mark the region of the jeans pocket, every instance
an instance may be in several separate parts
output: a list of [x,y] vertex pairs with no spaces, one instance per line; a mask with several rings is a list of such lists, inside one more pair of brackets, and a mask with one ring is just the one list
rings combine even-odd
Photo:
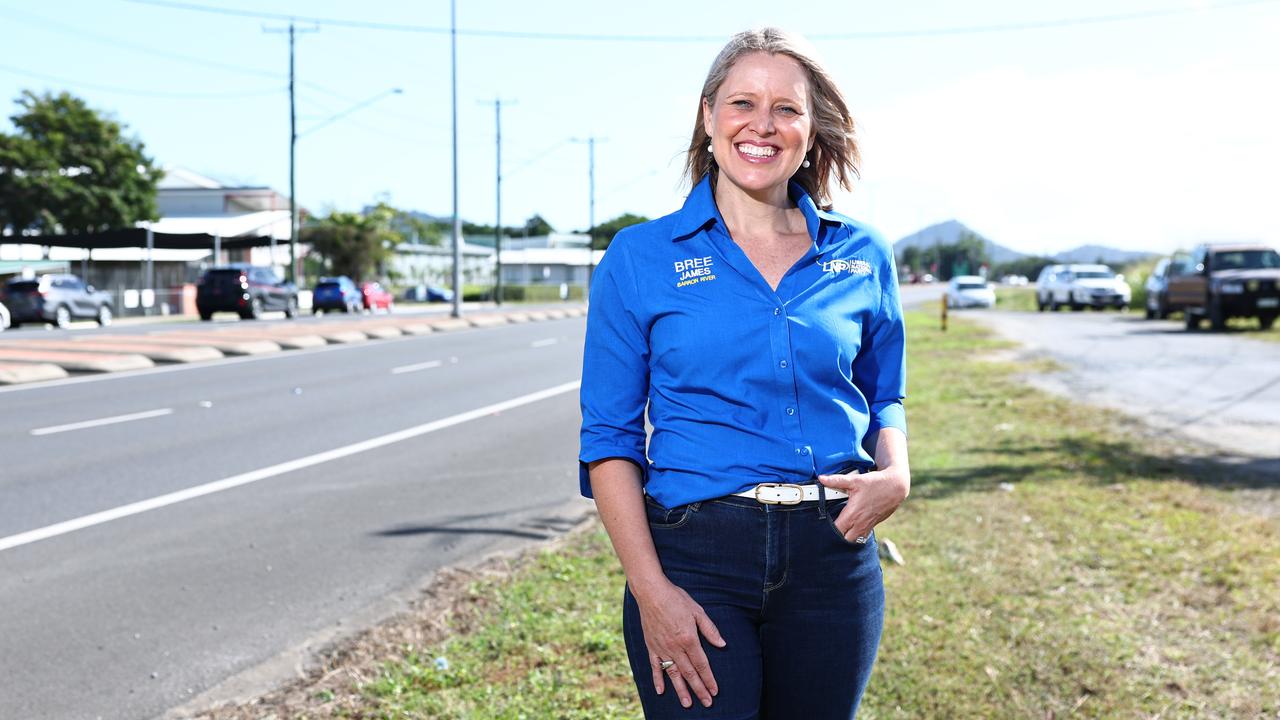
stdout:
[[668,509],[646,494],[645,499],[646,514],[650,528],[659,530],[679,528],[685,524],[698,507],[699,503],[688,504]]
[[863,547],[870,544],[870,540],[866,543],[857,543],[850,540],[843,534],[835,524],[835,520],[847,503],[847,499],[841,499],[839,500],[826,502],[826,514],[825,521],[828,526],[841,542],[853,547]]

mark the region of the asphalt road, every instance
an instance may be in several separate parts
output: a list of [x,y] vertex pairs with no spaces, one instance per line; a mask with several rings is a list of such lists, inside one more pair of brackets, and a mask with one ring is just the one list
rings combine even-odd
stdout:
[[[0,388],[0,718],[151,718],[292,649],[312,650],[335,633],[401,609],[437,568],[552,536],[581,517],[587,505],[576,497],[577,394],[584,320],[573,318],[241,358],[49,386]],[[123,516],[76,528],[76,519],[123,507]],[[47,527],[61,534],[16,545]],[[103,425],[95,420],[134,418]]]
[[999,334],[1020,344],[1027,353],[1052,358],[1063,368],[1058,372],[1034,375],[1028,379],[1041,388],[1088,403],[1118,409],[1185,441],[1189,452],[1199,455],[1223,455],[1254,461],[1255,468],[1280,473],[1280,345],[1250,338],[1246,332],[1187,332],[1179,321],[1145,321],[1139,315],[1114,313],[1031,313],[980,310],[956,314],[991,325]]

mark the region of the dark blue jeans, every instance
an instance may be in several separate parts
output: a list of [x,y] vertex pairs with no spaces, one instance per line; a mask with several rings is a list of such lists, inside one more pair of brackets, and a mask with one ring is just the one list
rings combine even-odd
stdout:
[[646,495],[648,519],[660,562],[668,578],[691,595],[706,611],[728,644],[722,650],[702,642],[720,691],[707,709],[693,696],[693,707],[683,708],[668,679],[663,696],[655,693],[638,607],[629,590],[625,593],[623,620],[628,655],[645,715],[650,720],[697,718],[783,720],[848,720],[854,717],[875,660],[883,622],[884,594],[881,570],[874,538],[862,546],[845,541],[832,522],[846,501],[808,502],[793,506],[763,505],[749,498],[726,497],[666,510]]

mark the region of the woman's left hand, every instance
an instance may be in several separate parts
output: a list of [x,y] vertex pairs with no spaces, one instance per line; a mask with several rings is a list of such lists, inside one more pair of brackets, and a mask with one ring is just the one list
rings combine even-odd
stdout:
[[819,475],[818,479],[824,486],[849,493],[849,500],[833,523],[849,542],[854,542],[859,538],[867,538],[875,527],[894,513],[909,493],[910,483],[909,471],[890,466],[885,469],[858,474]]

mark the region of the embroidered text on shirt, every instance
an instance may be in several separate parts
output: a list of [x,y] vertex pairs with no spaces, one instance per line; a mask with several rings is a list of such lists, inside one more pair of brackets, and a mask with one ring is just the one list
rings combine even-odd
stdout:
[[676,286],[683,287],[697,283],[709,281],[716,279],[712,271],[713,261],[713,256],[704,256],[675,262],[674,267],[679,279]]
[[868,275],[872,274],[872,266],[866,261],[858,259],[852,260],[836,259],[834,260],[820,262],[823,272],[833,272],[837,274],[846,272],[857,275]]

